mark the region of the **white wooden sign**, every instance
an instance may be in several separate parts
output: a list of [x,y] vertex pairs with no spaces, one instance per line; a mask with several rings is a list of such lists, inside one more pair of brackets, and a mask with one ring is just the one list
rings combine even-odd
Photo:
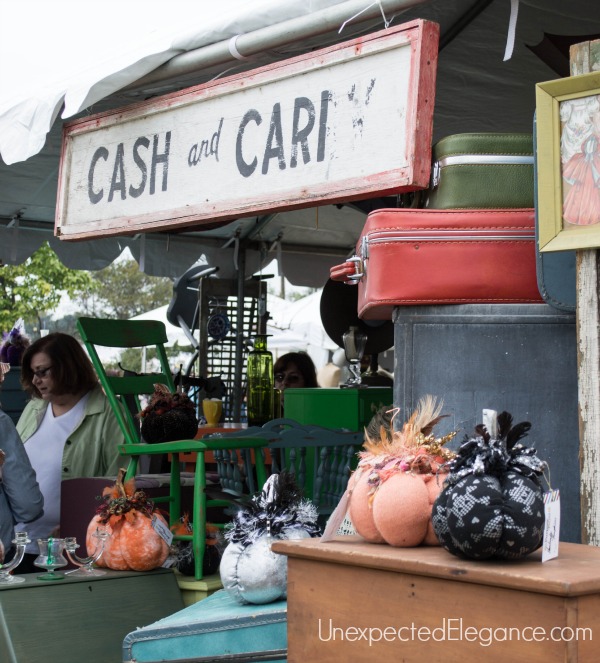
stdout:
[[424,21],[413,22],[240,75],[65,124],[62,149],[55,233],[67,240],[180,228],[197,228],[257,214],[345,201],[424,188],[428,185],[439,30],[437,24]]

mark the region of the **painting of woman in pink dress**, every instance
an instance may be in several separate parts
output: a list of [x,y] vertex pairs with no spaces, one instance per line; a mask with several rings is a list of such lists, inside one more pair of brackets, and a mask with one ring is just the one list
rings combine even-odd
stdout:
[[561,151],[563,186],[563,218],[565,223],[580,226],[600,223],[600,100],[598,95],[564,102],[560,105],[561,119],[564,123],[561,138]]

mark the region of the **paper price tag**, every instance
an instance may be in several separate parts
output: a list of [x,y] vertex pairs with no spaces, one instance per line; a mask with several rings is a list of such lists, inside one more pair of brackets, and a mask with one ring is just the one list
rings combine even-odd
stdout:
[[558,556],[560,525],[560,497],[559,490],[551,490],[544,494],[545,521],[544,530],[543,542],[542,563]]
[[161,519],[160,521],[154,514],[152,517],[152,527],[163,540],[170,546],[173,539],[173,534]]
[[177,558],[173,555],[169,555],[161,566],[163,568],[171,568],[175,566],[177,562]]

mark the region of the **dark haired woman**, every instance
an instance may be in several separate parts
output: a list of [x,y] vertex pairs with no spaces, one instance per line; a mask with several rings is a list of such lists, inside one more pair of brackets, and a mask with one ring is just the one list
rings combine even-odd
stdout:
[[[44,515],[26,526],[17,525],[17,529],[26,529],[32,542],[26,549],[26,559],[37,554],[37,539],[56,535],[60,518],[60,495],[61,481],[68,478],[101,476],[114,477],[127,460],[118,453],[117,445],[124,442],[123,435],[88,357],[76,338],[62,333],[53,333],[39,339],[29,346],[23,355],[21,379],[23,387],[32,398],[25,408],[17,424],[17,428],[37,477],[44,499]],[[19,572],[26,572],[20,565]]]
[[275,388],[282,390],[286,388],[315,388],[319,386],[317,381],[316,370],[315,366],[310,356],[304,352],[293,352],[282,355],[277,361],[274,366],[274,372]]

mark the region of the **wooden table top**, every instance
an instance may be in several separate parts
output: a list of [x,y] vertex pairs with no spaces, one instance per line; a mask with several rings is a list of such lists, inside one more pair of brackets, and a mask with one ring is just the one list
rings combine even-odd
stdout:
[[450,579],[455,581],[475,583],[561,596],[573,596],[600,593],[600,547],[563,542],[559,543],[559,557],[541,563],[541,549],[522,559],[513,561],[497,560],[472,561],[460,559],[440,547],[397,548],[383,544],[373,544],[366,542],[359,536],[342,536],[323,544],[319,538],[274,542],[272,549],[289,557],[323,562]]
[[245,430],[248,424],[242,423],[225,422],[212,426],[205,424],[200,424],[198,427],[198,432],[194,439],[200,439],[207,435],[217,433],[230,433],[241,430]]
[[[65,575],[63,579],[50,581],[37,579],[46,572],[42,568],[37,572],[25,574],[20,574],[19,577],[24,578],[25,582],[10,584],[0,584],[0,591],[8,590],[25,589],[36,587],[57,587],[80,582],[96,582],[126,578],[135,578],[150,575],[175,574],[175,570],[171,568],[159,568],[148,571],[118,571],[102,568],[106,575],[98,576],[83,576]],[[64,575],[66,571],[74,570],[72,566],[64,569],[57,569],[57,573]]]

